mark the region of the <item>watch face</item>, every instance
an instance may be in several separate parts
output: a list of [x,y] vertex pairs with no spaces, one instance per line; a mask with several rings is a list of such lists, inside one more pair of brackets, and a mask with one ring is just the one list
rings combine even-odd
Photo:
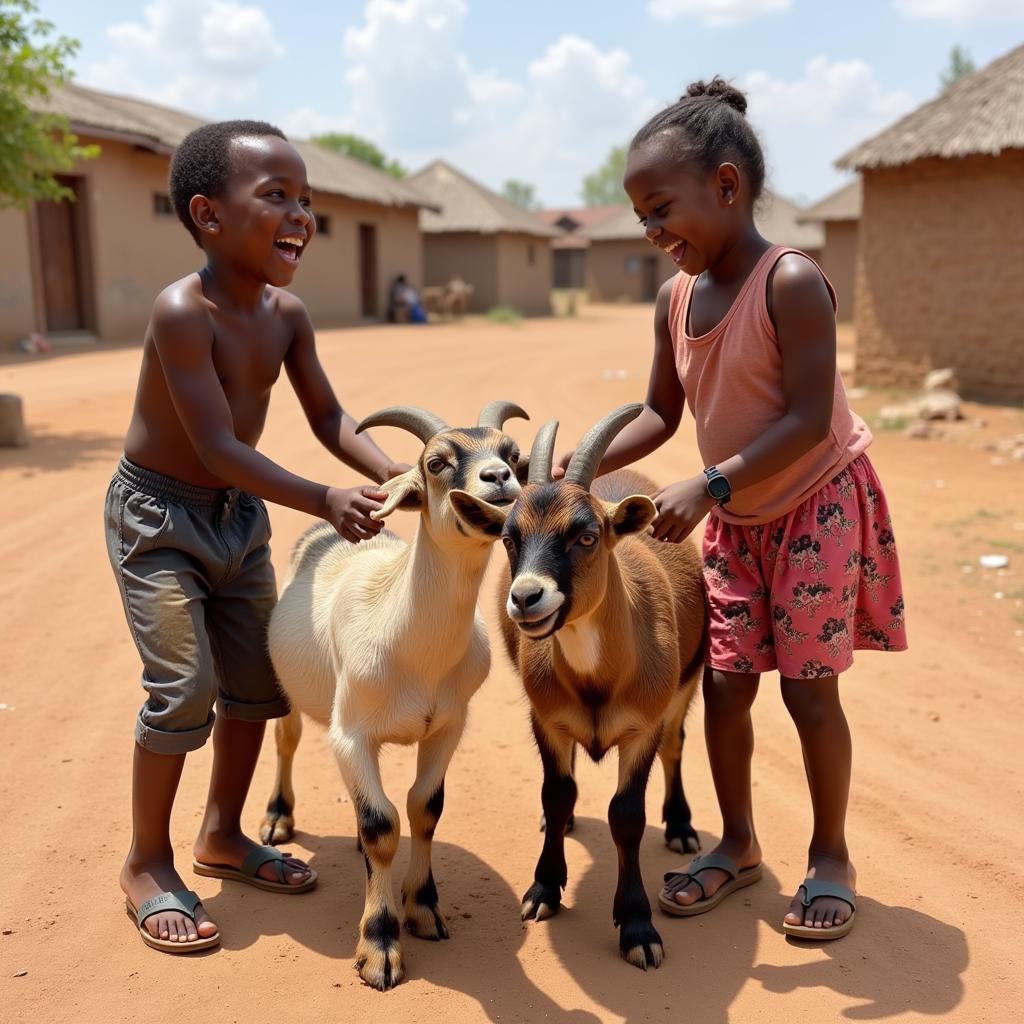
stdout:
[[731,490],[727,479],[723,476],[717,476],[708,481],[707,488],[708,492],[714,499],[719,500],[729,497]]

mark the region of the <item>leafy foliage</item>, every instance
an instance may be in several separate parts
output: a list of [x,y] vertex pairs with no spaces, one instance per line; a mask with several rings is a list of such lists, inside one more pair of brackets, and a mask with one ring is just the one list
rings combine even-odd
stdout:
[[404,178],[408,172],[398,161],[388,158],[375,144],[357,135],[348,133],[326,133],[314,136],[312,141],[336,152],[356,158],[387,173],[396,178]]
[[967,51],[957,44],[951,51],[947,68],[942,72],[940,79],[943,91],[947,90],[958,81],[976,72],[977,68]]
[[0,0],[0,126],[0,208],[13,205],[24,210],[33,200],[60,200],[74,197],[72,192],[57,181],[54,175],[72,170],[76,160],[98,156],[99,146],[78,146],[78,139],[70,130],[66,117],[33,109],[45,101],[54,85],[67,81],[70,76],[65,63],[77,52],[78,42],[63,36],[50,38],[54,25],[36,17],[37,8],[31,0]]
[[625,146],[619,146],[612,149],[602,165],[591,174],[585,177],[582,184],[581,195],[586,206],[599,206],[621,204],[627,201],[622,185],[626,165],[627,151]]
[[535,210],[540,208],[541,204],[536,194],[536,189],[534,185],[511,178],[504,183],[501,194],[510,201],[528,210]]

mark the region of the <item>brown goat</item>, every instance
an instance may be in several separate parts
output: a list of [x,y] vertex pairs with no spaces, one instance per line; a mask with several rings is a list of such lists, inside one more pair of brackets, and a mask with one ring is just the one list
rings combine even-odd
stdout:
[[598,762],[613,745],[619,749],[618,784],[607,815],[618,853],[619,872],[613,910],[622,955],[637,967],[659,966],[664,954],[640,873],[639,847],[645,826],[645,793],[653,758],[660,752],[666,774],[666,840],[674,849],[699,848],[681,783],[682,723],[702,668],[705,609],[700,559],[694,545],[656,543],[646,530],[658,512],[650,497],[657,485],[639,474],[623,470],[590,486],[609,442],[643,407],[625,406],[602,420],[583,438],[562,481],[549,482],[556,424],[548,424],[539,434],[530,458],[529,483],[509,510],[460,492],[451,492],[452,508],[473,529],[501,534],[510,562],[503,579],[503,636],[531,703],[532,726],[545,771],[541,797],[547,829],[533,884],[522,898],[522,918],[541,920],[558,912],[567,876],[563,839],[578,794],[572,765],[577,742]]

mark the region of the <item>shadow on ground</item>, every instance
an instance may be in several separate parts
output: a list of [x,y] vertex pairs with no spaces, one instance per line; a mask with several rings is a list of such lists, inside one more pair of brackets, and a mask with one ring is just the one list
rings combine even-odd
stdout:
[[38,427],[30,427],[28,445],[14,448],[0,448],[0,471],[16,470],[22,478],[30,478],[40,473],[49,473],[62,471],[84,463],[100,461],[109,462],[113,474],[114,465],[123,448],[123,437],[86,431],[62,434],[52,433]]

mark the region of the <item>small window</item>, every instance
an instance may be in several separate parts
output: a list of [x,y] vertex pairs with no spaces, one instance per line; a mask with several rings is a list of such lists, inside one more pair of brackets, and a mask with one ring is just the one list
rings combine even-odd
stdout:
[[528,245],[527,256],[527,260],[528,264],[533,265],[536,258],[535,245],[531,243]]
[[331,223],[329,215],[319,214],[315,214],[316,232],[328,238],[331,234]]
[[626,268],[626,273],[633,274],[639,273],[640,267],[640,261],[638,257],[628,257],[625,262]]
[[174,216],[174,210],[168,195],[157,193],[153,195],[153,211],[156,216]]

